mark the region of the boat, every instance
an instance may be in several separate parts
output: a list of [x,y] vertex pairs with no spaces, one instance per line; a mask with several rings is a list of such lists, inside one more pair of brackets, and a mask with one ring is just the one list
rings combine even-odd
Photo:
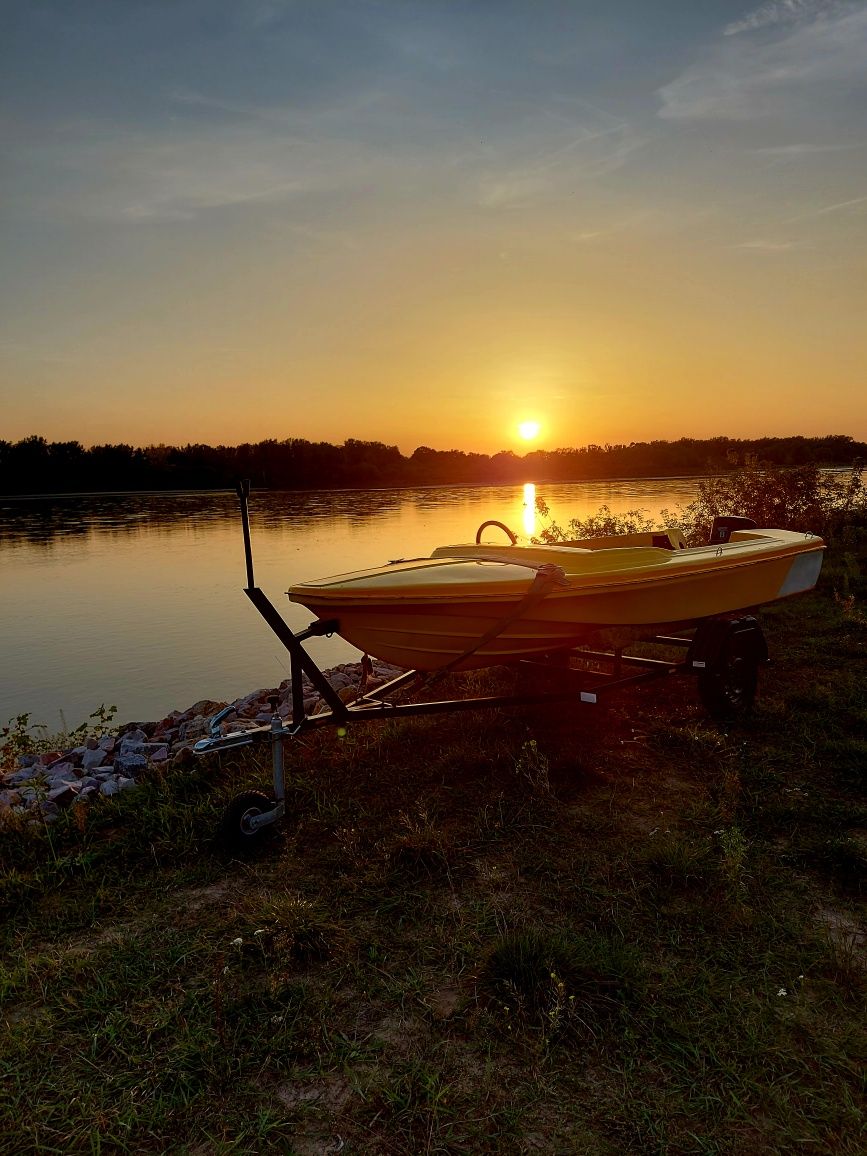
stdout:
[[440,546],[427,557],[395,560],[382,566],[293,584],[287,593],[290,600],[308,608],[325,625],[365,653],[403,668],[445,672],[485,667],[587,645],[623,645],[643,635],[686,628],[702,620],[748,610],[813,589],[819,576],[825,544],[818,536],[788,530],[758,528],[745,519],[728,519],[719,530],[715,524],[709,544],[689,548],[678,529],[570,541],[554,545],[519,545],[509,530],[510,544],[476,543]]

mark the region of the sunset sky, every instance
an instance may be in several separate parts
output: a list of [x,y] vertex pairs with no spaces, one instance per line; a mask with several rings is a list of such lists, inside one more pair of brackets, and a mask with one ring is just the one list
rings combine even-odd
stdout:
[[754,6],[734,0],[457,0],[5,0],[0,45],[0,436],[147,443],[223,442],[295,437],[340,442],[349,437],[487,452],[659,438],[843,433],[867,437],[867,2],[773,0]]

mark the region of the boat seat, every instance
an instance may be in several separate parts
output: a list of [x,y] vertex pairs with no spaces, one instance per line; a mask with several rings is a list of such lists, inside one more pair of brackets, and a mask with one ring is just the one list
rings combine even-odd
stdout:
[[671,526],[666,528],[664,536],[668,538],[671,545],[667,546],[662,542],[659,543],[662,548],[670,548],[676,550],[687,549],[687,543],[683,532],[681,528],[676,526]]
[[564,542],[557,545],[595,550],[629,547],[650,547],[672,551],[686,549],[687,545],[683,531],[678,527],[666,527],[659,530],[645,531],[624,535],[610,535]]

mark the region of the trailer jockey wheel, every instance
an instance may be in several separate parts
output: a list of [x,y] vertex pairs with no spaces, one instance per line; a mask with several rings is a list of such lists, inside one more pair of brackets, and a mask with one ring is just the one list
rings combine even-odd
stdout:
[[247,791],[233,799],[226,811],[217,837],[221,847],[228,853],[239,855],[250,854],[264,846],[273,833],[274,825],[270,824],[253,829],[248,823],[252,817],[274,810],[275,803],[268,795],[260,791]]
[[759,656],[750,632],[730,634],[723,652],[713,666],[698,675],[698,690],[704,706],[714,719],[731,719],[749,711],[753,704],[757,688]]

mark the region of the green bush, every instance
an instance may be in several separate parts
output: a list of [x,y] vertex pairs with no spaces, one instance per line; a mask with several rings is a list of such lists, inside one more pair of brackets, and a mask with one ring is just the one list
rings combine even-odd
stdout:
[[[845,476],[823,472],[814,464],[785,468],[751,466],[737,472],[699,480],[697,499],[685,506],[661,511],[658,520],[651,519],[643,508],[617,514],[606,505],[585,519],[573,518],[563,527],[551,520],[534,541],[552,544],[586,538],[651,531],[659,525],[680,527],[689,545],[700,545],[708,542],[714,517],[730,515],[751,518],[760,526],[815,533],[832,543],[848,541],[867,529],[867,490],[862,481],[863,465],[858,461]],[[549,517],[549,508],[542,498],[537,498],[537,510],[544,519]]]

